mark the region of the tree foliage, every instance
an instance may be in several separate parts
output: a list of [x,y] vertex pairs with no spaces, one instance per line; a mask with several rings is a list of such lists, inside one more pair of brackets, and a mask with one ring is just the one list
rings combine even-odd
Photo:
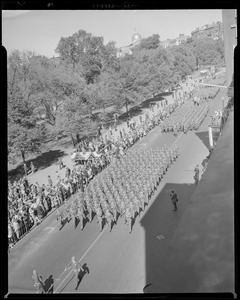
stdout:
[[160,41],[160,36],[157,34],[153,34],[152,36],[145,38],[141,39],[140,45],[135,48],[139,49],[154,49],[158,48]]
[[180,45],[165,49],[158,45],[160,36],[156,34],[141,40],[140,44],[133,49],[133,54],[118,58],[115,42],[111,41],[104,46],[103,37],[96,37],[82,29],[70,36],[61,38],[56,48],[59,58],[52,59],[37,55],[30,51],[13,51],[8,58],[8,135],[9,157],[22,151],[28,153],[40,151],[44,142],[49,134],[47,128],[44,124],[48,123],[53,129],[53,134],[64,133],[70,136],[94,133],[98,124],[92,113],[96,109],[102,109],[101,120],[106,119],[105,109],[110,106],[114,106],[118,110],[125,106],[127,110],[130,104],[138,104],[153,94],[175,86],[181,80],[194,71],[198,65],[213,65],[220,66],[224,64],[224,56],[223,41],[208,39],[194,40],[190,39]]
[[189,48],[195,56],[197,58],[199,66],[211,65],[220,66],[224,65],[224,46],[223,41],[222,39],[214,40],[210,38],[202,38],[204,39],[199,39],[193,40],[188,43]]

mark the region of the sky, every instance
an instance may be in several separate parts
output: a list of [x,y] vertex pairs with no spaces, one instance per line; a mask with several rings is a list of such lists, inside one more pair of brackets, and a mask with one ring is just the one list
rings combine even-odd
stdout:
[[95,36],[102,36],[104,39],[104,45],[111,41],[115,41],[117,47],[125,46],[131,43],[132,35],[137,32],[144,38],[148,37],[154,34],[160,34],[160,41],[177,37],[181,34],[190,35],[193,30],[200,26],[218,21],[222,21],[222,10],[216,10],[25,10],[2,10],[2,44],[7,50],[9,55],[12,50],[31,50],[40,55],[44,55],[48,57],[58,56],[55,50],[61,37],[67,37],[82,29]]

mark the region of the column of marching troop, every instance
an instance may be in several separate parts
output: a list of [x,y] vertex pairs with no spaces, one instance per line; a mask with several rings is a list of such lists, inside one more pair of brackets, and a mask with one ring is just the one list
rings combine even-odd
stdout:
[[[170,165],[176,160],[179,155],[179,149],[175,146],[168,148],[165,146],[161,148],[146,149],[142,150],[132,149],[127,152],[127,154],[113,161],[109,167],[105,171],[94,178],[83,192],[79,192],[73,196],[71,203],[65,203],[65,207],[67,214],[67,221],[73,220],[76,226],[79,221],[83,230],[84,224],[84,219],[91,222],[96,214],[101,232],[104,226],[104,219],[107,223],[111,232],[112,226],[117,223],[119,216],[124,218],[129,227],[129,233],[131,233],[134,220],[144,210],[150,199]],[[63,215],[58,211],[58,215],[63,219]]]
[[199,106],[197,104],[197,106],[190,102],[186,102],[181,106],[168,117],[170,118],[168,118],[162,122],[161,126],[162,132],[174,132],[175,134],[179,132],[179,131],[186,132],[189,130],[197,130],[207,115],[209,108],[209,107],[208,103],[202,102],[201,102]]

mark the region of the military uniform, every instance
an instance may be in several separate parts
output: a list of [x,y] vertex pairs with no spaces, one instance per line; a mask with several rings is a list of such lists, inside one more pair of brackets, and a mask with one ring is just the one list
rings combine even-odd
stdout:
[[65,199],[65,208],[67,220],[69,222],[71,219],[71,215],[70,206]]
[[101,208],[100,205],[97,205],[95,208],[96,216],[97,214],[98,222],[100,227],[100,231],[102,231],[103,227],[102,229],[103,223],[103,213]]
[[83,203],[80,201],[79,203],[78,201],[77,210],[77,218],[78,218],[80,222],[81,230],[83,230],[83,223],[85,218],[84,209]]
[[197,187],[198,181],[199,183],[199,179],[200,171],[198,165],[197,165],[194,170],[195,174],[194,175],[195,184]]
[[90,222],[92,221],[93,217],[93,204],[88,194],[86,194],[84,198],[86,204],[86,208],[88,213],[88,218]]
[[126,206],[125,217],[125,221],[129,227],[129,233],[133,232],[132,231],[132,227],[134,216],[135,212],[134,214],[133,204],[130,202],[129,201],[127,208]]
[[73,220],[75,228],[76,228],[77,224],[77,210],[78,210],[76,202],[73,200],[71,205],[70,210],[71,215],[73,218]]
[[62,227],[64,222],[64,218],[63,213],[59,211],[59,210],[58,208],[56,212],[56,217],[57,221],[59,221],[60,225],[60,229]]

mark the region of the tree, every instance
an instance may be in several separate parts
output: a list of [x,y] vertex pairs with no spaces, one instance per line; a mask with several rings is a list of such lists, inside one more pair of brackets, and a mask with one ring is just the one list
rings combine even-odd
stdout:
[[59,42],[55,51],[60,55],[60,59],[65,65],[70,64],[73,68],[77,70],[85,80],[88,85],[94,83],[101,72],[101,70],[112,45],[110,45],[106,48],[103,43],[103,37],[96,37],[89,33],[83,30],[80,30],[71,36],[66,38],[61,38]]
[[97,124],[91,120],[91,114],[89,110],[89,105],[81,103],[81,100],[76,101],[76,99],[69,97],[64,103],[63,108],[57,119],[57,127],[59,131],[69,135],[74,143],[74,137],[78,134],[81,136],[93,134],[95,131],[96,133]]
[[187,48],[181,45],[179,46],[175,46],[170,49],[169,50],[170,55],[171,54],[173,66],[174,66],[174,73],[178,75],[178,79],[181,80],[192,73],[195,69],[195,64],[196,60],[195,57],[191,51]]
[[160,43],[160,36],[157,34],[153,34],[152,36],[145,38],[142,39],[140,43],[140,45],[136,46],[136,49],[154,49],[158,48],[158,47]]
[[25,161],[25,154],[33,153],[41,151],[41,146],[44,141],[46,137],[46,129],[44,124],[38,124],[36,117],[33,112],[34,110],[33,104],[21,95],[21,91],[17,90],[8,93],[8,147],[9,159],[10,161],[16,157],[22,156]]
[[221,39],[217,40],[216,41],[211,38],[204,38],[202,39],[197,39],[188,44],[195,56],[198,60],[199,66],[213,65],[221,63],[225,64],[224,63],[224,54],[223,56],[224,50],[224,45],[222,40]]

